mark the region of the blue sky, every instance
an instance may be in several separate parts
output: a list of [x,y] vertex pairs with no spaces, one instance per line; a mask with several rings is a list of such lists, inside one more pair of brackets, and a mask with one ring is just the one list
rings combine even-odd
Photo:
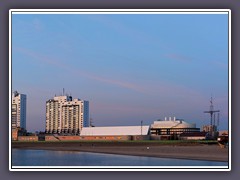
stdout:
[[27,94],[27,127],[28,131],[45,130],[45,102],[56,95],[60,95],[63,89],[74,97],[90,101],[90,114],[93,119],[93,125],[98,126],[140,125],[141,121],[146,125],[150,125],[155,119],[162,119],[166,116],[184,119],[188,122],[195,123],[201,128],[203,124],[209,124],[209,115],[202,112],[209,109],[211,94],[213,97],[215,108],[221,110],[219,129],[226,129],[228,125],[228,14],[108,14],[77,14],[73,15],[61,14],[13,14],[12,19],[12,89]]

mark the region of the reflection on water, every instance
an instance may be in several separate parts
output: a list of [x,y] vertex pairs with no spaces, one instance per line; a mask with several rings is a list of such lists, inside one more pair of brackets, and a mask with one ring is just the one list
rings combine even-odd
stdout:
[[226,166],[229,164],[226,162],[207,161],[193,160],[173,159],[163,158],[145,157],[137,156],[115,155],[110,154],[94,153],[83,152],[65,151],[36,150],[16,149],[12,149],[12,166]]

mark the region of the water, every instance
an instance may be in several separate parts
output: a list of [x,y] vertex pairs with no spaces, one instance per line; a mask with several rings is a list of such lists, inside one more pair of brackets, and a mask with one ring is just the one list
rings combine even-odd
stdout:
[[228,166],[228,162],[205,161],[195,160],[174,159],[162,158],[147,157],[135,156],[117,155],[97,153],[80,152],[66,151],[60,151],[38,150],[14,149],[12,149],[12,166]]

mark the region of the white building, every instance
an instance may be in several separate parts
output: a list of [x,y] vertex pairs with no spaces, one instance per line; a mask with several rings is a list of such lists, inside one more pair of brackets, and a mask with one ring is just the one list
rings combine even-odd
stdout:
[[124,136],[144,135],[148,135],[149,133],[149,126],[111,126],[107,127],[89,127],[83,128],[80,134],[82,136]]
[[85,127],[89,127],[89,102],[78,99],[74,99],[73,101],[68,101],[62,104],[62,132],[67,133],[79,133],[82,128]]
[[76,99],[72,100],[72,96],[58,96],[51,99],[46,102],[46,133],[68,133],[77,134],[81,131],[82,127],[88,127],[89,125],[89,102],[84,100]]
[[151,134],[154,135],[180,135],[181,133],[188,132],[199,132],[200,130],[200,128],[196,128],[196,124],[194,123],[188,123],[185,121],[181,119],[172,118],[170,117],[169,119],[165,118],[165,120],[160,120],[154,121],[154,122],[151,126]]
[[24,128],[26,131],[26,99],[27,99],[25,94],[21,94],[16,91],[12,93],[12,110],[11,114],[12,120],[12,128]]
[[49,133],[60,133],[62,128],[62,106],[64,102],[70,101],[72,100],[71,96],[58,96],[51,99],[46,102],[46,132]]

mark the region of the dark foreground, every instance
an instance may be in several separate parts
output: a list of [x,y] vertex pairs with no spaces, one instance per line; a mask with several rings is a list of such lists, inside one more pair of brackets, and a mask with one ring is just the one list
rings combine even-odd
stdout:
[[34,149],[43,150],[51,150],[68,151],[91,152],[115,154],[127,155],[146,156],[152,157],[171,158],[189,159],[200,160],[215,161],[219,161],[228,162],[228,148],[221,148],[216,144],[187,143],[167,143],[145,142],[12,142],[12,148]]

